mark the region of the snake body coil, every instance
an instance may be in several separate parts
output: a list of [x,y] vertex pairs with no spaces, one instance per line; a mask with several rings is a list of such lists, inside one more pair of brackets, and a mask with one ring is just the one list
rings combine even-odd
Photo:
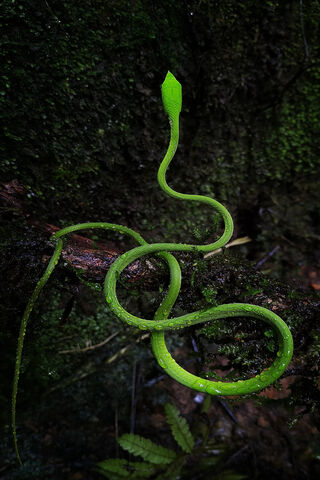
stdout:
[[[293,343],[291,333],[284,321],[274,313],[260,306],[238,303],[228,304],[190,313],[179,317],[168,318],[179,293],[181,284],[181,271],[178,261],[170,252],[206,252],[213,251],[224,246],[232,236],[233,230],[232,218],[227,209],[215,200],[204,196],[179,193],[170,188],[166,181],[166,172],[178,146],[179,134],[179,118],[182,102],[182,92],[181,85],[169,71],[162,86],[162,98],[165,110],[169,117],[171,133],[169,147],[158,171],[158,181],[161,188],[174,199],[193,201],[209,205],[219,212],[224,222],[224,233],[216,242],[206,245],[196,245],[169,243],[148,244],[140,235],[129,228],[119,225],[102,222],[80,224],[65,228],[55,233],[52,238],[57,244],[50,262],[44,274],[38,283],[26,307],[21,324],[17,351],[12,400],[12,427],[17,458],[21,462],[17,446],[15,418],[18,383],[24,337],[28,320],[34,304],[58,261],[62,250],[62,237],[75,231],[96,228],[116,231],[129,236],[137,242],[138,246],[120,256],[111,266],[105,278],[104,289],[107,303],[118,318],[130,325],[152,332],[152,350],[159,364],[173,378],[189,388],[214,395],[242,395],[260,391],[280,377],[290,362],[293,351]],[[178,329],[215,319],[231,317],[251,317],[260,319],[269,324],[277,332],[279,347],[276,358],[270,367],[253,378],[231,382],[212,381],[198,377],[188,372],[178,365],[167,350],[164,335],[165,331]],[[167,262],[170,272],[170,282],[167,294],[156,312],[153,320],[136,317],[125,310],[118,301],[116,291],[117,281],[126,266],[145,255],[156,254]]]

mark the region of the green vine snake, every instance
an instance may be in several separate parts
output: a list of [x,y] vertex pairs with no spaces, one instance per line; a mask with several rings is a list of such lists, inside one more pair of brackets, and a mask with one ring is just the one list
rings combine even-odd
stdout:
[[[221,215],[224,223],[224,232],[218,240],[211,244],[197,245],[170,243],[160,243],[148,244],[138,233],[127,227],[103,222],[87,223],[70,226],[55,233],[52,238],[56,245],[53,255],[43,275],[36,286],[27,305],[22,319],[18,341],[12,397],[12,426],[15,448],[18,460],[21,464],[17,443],[16,428],[16,402],[23,344],[27,323],[35,302],[58,262],[62,249],[64,236],[79,230],[96,228],[116,231],[129,236],[139,245],[118,257],[111,266],[105,278],[104,289],[106,300],[113,313],[124,322],[140,329],[152,332],[151,340],[153,352],[160,366],[175,380],[192,389],[214,395],[242,395],[260,391],[280,377],[287,367],[291,359],[293,351],[293,340],[289,329],[284,321],[273,312],[259,306],[239,303],[227,304],[190,313],[170,319],[170,312],[179,294],[181,283],[181,270],[178,262],[171,252],[210,252],[222,247],[229,241],[233,232],[233,222],[230,214],[226,208],[214,199],[205,196],[180,193],[169,187],[166,181],[166,172],[178,146],[179,136],[179,116],[182,104],[182,86],[169,71],[162,85],[162,101],[170,123],[170,140],[168,149],[158,171],[158,182],[163,191],[175,199],[203,203],[210,206]],[[253,378],[231,382],[213,381],[201,378],[188,372],[176,363],[166,347],[164,332],[182,328],[216,319],[231,317],[251,317],[262,320],[270,325],[276,331],[278,339],[278,351],[275,359],[271,366]],[[168,290],[164,299],[156,312],[153,320],[136,317],[125,310],[119,303],[116,292],[117,282],[122,271],[132,262],[148,254],[156,254],[167,263],[170,273],[170,281]]]

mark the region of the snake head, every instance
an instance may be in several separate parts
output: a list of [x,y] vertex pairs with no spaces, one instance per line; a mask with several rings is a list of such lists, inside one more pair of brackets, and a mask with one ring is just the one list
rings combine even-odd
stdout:
[[162,95],[162,100],[165,110],[169,117],[173,120],[177,116],[178,116],[181,110],[182,102],[182,87],[180,83],[176,79],[172,73],[169,70],[161,87]]

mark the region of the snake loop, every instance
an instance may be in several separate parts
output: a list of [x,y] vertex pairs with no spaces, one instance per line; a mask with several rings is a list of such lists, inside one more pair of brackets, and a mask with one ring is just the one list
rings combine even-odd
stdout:
[[[169,117],[170,129],[170,143],[166,154],[158,170],[158,181],[161,188],[174,199],[193,201],[209,205],[222,216],[224,223],[224,232],[219,239],[209,245],[197,245],[170,243],[161,243],[149,244],[137,233],[128,227],[103,222],[85,223],[71,226],[58,231],[51,237],[56,243],[56,248],[45,272],[39,281],[28,303],[22,319],[18,341],[12,397],[12,428],[16,453],[19,462],[21,462],[17,444],[16,429],[16,402],[24,336],[28,320],[35,302],[54,269],[60,257],[63,244],[62,237],[73,232],[83,229],[103,229],[116,231],[129,236],[139,245],[119,257],[111,266],[105,278],[104,289],[106,300],[114,314],[125,323],[141,329],[151,331],[152,350],[159,364],[175,380],[192,389],[214,395],[242,395],[260,391],[280,377],[290,362],[293,351],[293,341],[289,328],[283,320],[273,312],[259,306],[239,303],[228,304],[194,312],[170,319],[170,312],[179,294],[181,283],[181,270],[178,262],[171,252],[210,252],[222,247],[231,239],[233,231],[233,222],[230,214],[226,208],[214,199],[205,196],[180,193],[169,187],[166,181],[166,172],[178,146],[179,136],[179,118],[182,102],[182,89],[180,84],[169,71],[162,86],[162,99],[165,110]],[[176,363],[166,348],[164,332],[182,328],[216,319],[233,317],[251,317],[260,319],[269,324],[277,332],[279,347],[276,358],[271,366],[253,378],[231,382],[212,381],[198,377],[188,372]],[[121,273],[127,265],[145,255],[156,254],[166,262],[170,271],[170,280],[168,292],[156,312],[153,320],[136,317],[125,310],[117,299],[116,286]]]

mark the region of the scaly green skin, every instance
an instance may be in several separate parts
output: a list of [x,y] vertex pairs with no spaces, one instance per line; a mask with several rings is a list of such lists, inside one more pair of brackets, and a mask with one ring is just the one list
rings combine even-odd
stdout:
[[[262,307],[246,304],[229,304],[194,312],[176,318],[168,318],[179,293],[181,284],[181,271],[178,262],[170,252],[206,252],[213,251],[224,246],[232,236],[233,230],[232,218],[226,208],[217,201],[205,196],[184,194],[175,191],[168,186],[166,180],[166,172],[178,146],[179,134],[179,117],[182,101],[182,92],[181,85],[169,71],[162,86],[162,98],[165,110],[169,117],[171,132],[169,147],[158,171],[158,181],[160,186],[167,194],[176,199],[194,201],[210,205],[222,215],[225,229],[223,235],[214,243],[207,245],[196,245],[169,243],[148,244],[139,234],[124,226],[102,222],[80,224],[65,228],[54,234],[52,238],[57,244],[52,258],[43,276],[38,283],[25,310],[21,325],[18,343],[12,398],[12,427],[17,458],[21,464],[17,443],[15,421],[16,401],[23,344],[27,323],[34,304],[58,261],[62,248],[62,237],[75,231],[95,228],[118,231],[129,236],[139,244],[139,246],[121,255],[111,266],[104,282],[104,289],[107,303],[116,316],[128,324],[152,332],[152,348],[159,364],[169,375],[182,384],[195,390],[215,395],[242,395],[260,391],[280,377],[290,362],[293,351],[293,343],[291,333],[284,321],[274,313]],[[167,350],[164,337],[164,330],[174,330],[219,318],[240,317],[244,316],[261,319],[275,329],[278,337],[279,349],[275,360],[270,367],[254,378],[229,383],[206,380],[189,373],[178,365]],[[167,262],[170,272],[170,282],[168,292],[152,320],[136,317],[125,310],[119,303],[116,293],[117,280],[126,266],[145,255],[156,254]]]

